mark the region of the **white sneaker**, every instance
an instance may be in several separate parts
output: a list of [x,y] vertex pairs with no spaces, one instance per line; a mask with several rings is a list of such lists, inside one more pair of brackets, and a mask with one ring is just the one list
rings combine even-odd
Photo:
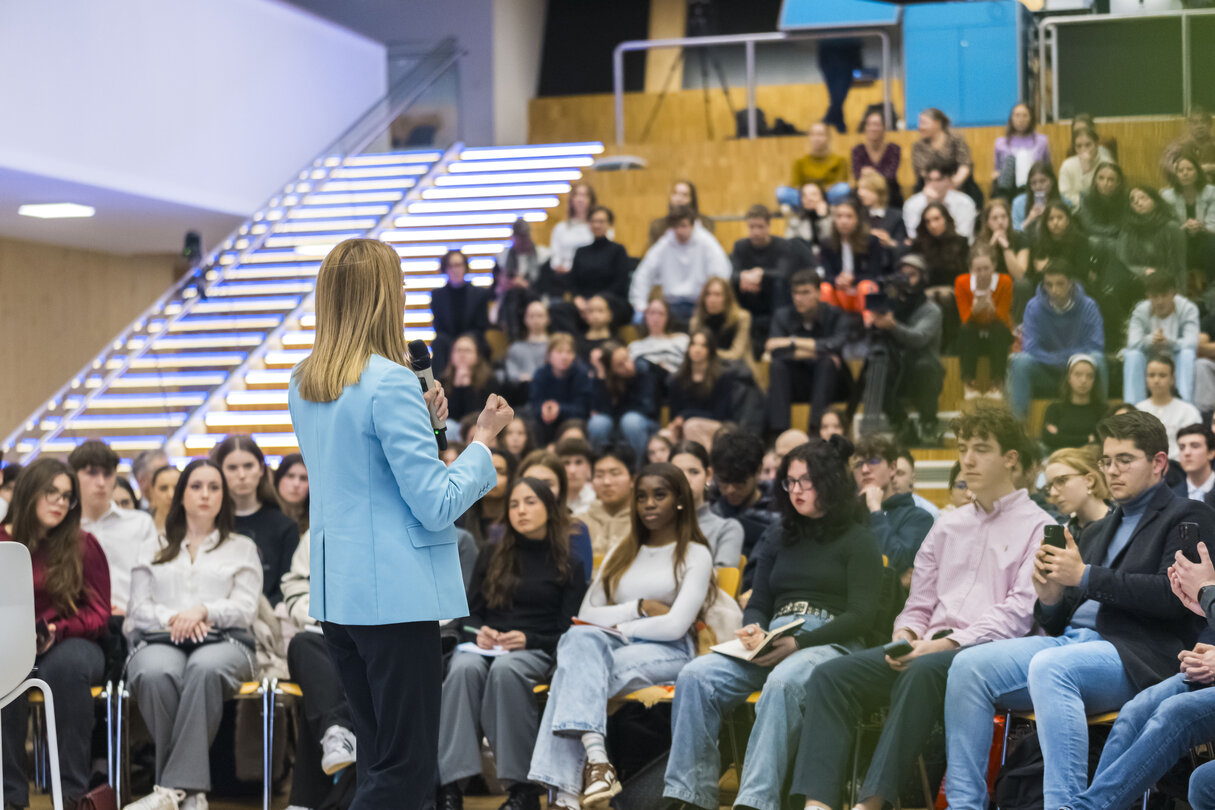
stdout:
[[301,806],[291,805],[286,808],[286,810],[313,810],[310,808],[306,808]]
[[322,769],[326,775],[332,775],[353,764],[356,760],[356,739],[353,733],[347,729],[336,725],[328,728],[322,739],[323,756],[322,761]]
[[186,791],[154,786],[152,793],[133,803],[126,805],[124,810],[181,810],[182,804],[186,799]]
[[1003,391],[999,387],[994,387],[986,392],[984,395],[987,399],[999,401],[1004,399]]
[[964,400],[969,401],[984,397],[984,393],[968,385],[964,387]]
[[209,804],[205,793],[199,792],[190,794],[181,805],[179,810],[209,810]]

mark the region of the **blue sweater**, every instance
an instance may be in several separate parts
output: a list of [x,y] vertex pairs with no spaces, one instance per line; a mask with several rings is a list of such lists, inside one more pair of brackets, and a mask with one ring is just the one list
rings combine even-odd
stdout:
[[1082,286],[1077,281],[1073,295],[1073,306],[1065,312],[1060,313],[1053,308],[1046,293],[1040,285],[1037,293],[1027,306],[1024,314],[1022,333],[1022,351],[1038,362],[1058,368],[1065,368],[1069,357],[1076,353],[1100,354],[1104,352],[1104,329],[1103,320],[1096,302],[1085,294]]
[[538,414],[540,404],[549,400],[555,400],[561,406],[558,421],[574,418],[585,419],[589,416],[591,397],[591,380],[588,367],[580,361],[575,361],[565,375],[558,377],[554,372],[551,365],[547,363],[537,370],[530,384],[530,401]]

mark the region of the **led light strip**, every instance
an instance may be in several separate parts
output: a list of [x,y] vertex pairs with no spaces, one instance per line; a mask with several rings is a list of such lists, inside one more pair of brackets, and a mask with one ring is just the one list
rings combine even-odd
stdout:
[[[164,407],[196,407],[206,401],[206,394],[202,392],[183,392],[181,393],[147,394],[122,394],[100,395],[94,398],[89,404],[90,409],[130,409]],[[69,400],[69,407],[77,407],[83,399]]]
[[330,206],[337,204],[382,203],[394,203],[398,201],[404,196],[404,192],[396,191],[394,192],[368,192],[360,194],[354,193],[327,193],[323,194],[313,193],[303,198],[302,205],[307,206]]
[[[298,449],[298,441],[294,433],[253,433],[252,438],[263,451],[268,448],[281,449]],[[218,434],[193,434],[186,437],[185,444],[187,450],[199,450],[208,451],[214,448],[224,437]]]
[[451,245],[434,244],[430,245],[395,245],[396,252],[403,257],[441,257],[449,251],[457,249],[467,256],[474,255],[497,255],[504,251],[508,245],[500,243],[471,243],[473,244]]
[[528,222],[535,223],[544,222],[547,218],[547,211],[522,211],[520,212],[485,213],[470,214],[403,215],[396,218],[392,224],[397,228],[415,228],[476,225],[512,225],[516,220],[521,218]]
[[[450,199],[464,199],[484,197],[502,197],[521,194],[552,195],[564,194],[570,191],[571,186],[567,181],[558,183],[540,183],[524,185],[485,186],[467,187],[435,187],[424,189],[421,196],[425,200]],[[530,207],[539,204],[528,200],[526,204]],[[411,204],[409,211],[415,210]]]
[[187,332],[204,332],[209,330],[242,329],[274,329],[282,320],[280,316],[270,315],[251,315],[249,316],[236,316],[229,318],[186,318],[170,324],[169,329],[170,333]]
[[75,416],[66,429],[75,431],[89,429],[99,430],[137,428],[176,428],[185,423],[188,413],[180,412],[170,414],[138,416],[104,415],[89,416],[89,415]]
[[320,193],[392,190],[406,190],[416,185],[416,181],[408,178],[373,180],[334,180],[328,182],[320,189]]
[[[374,153],[350,156],[341,161],[341,165],[348,166],[389,165],[418,163],[434,163],[442,158],[442,151],[417,151],[411,152]],[[326,165],[335,166],[340,164],[336,158],[331,158],[332,162],[326,161]]]
[[559,170],[528,172],[504,172],[492,174],[483,174],[443,175],[436,178],[435,185],[440,187],[449,186],[468,186],[506,184],[537,183],[559,181],[571,181],[578,180],[582,174],[580,170]]
[[386,178],[413,177],[423,175],[429,170],[429,166],[424,164],[403,164],[395,166],[361,167],[338,168],[331,173],[331,177],[343,179]]
[[263,299],[237,299],[210,301],[202,301],[195,305],[193,311],[199,314],[220,313],[250,311],[289,311],[295,309],[299,302],[299,299],[269,298]]
[[594,159],[588,156],[561,157],[506,160],[481,160],[469,161],[459,160],[451,163],[447,166],[449,172],[457,174],[472,172],[518,171],[531,170],[541,170],[586,167],[593,165]]
[[358,217],[381,217],[389,212],[391,206],[377,204],[373,205],[303,207],[293,208],[286,218],[290,221],[331,218]]
[[342,220],[330,220],[312,219],[282,222],[275,226],[275,233],[301,233],[348,230],[353,231],[364,231],[373,228],[379,221],[375,218],[353,218]]
[[201,349],[228,347],[254,347],[260,345],[265,339],[265,333],[237,333],[204,334],[160,337],[156,339],[152,345],[153,350],[164,350]]
[[[130,368],[147,369],[172,368],[185,368],[203,366],[209,366],[232,367],[239,366],[245,357],[245,353],[219,353],[215,354],[168,354],[148,355],[132,360]],[[121,366],[121,360],[111,366],[116,368]]]
[[233,391],[228,393],[225,399],[228,406],[253,406],[288,405],[288,392],[284,390],[264,391]]
[[496,199],[474,199],[455,201],[420,201],[407,203],[408,214],[443,213],[470,213],[486,211],[499,211],[504,210],[516,212],[531,208],[554,208],[560,203],[557,196],[539,196]]
[[433,241],[451,239],[511,239],[513,232],[510,226],[500,226],[498,227],[479,227],[428,229],[387,230],[380,234],[380,239],[386,242],[423,241]]
[[235,270],[225,271],[225,279],[230,280],[287,279],[304,277],[309,278],[314,278],[318,275],[320,262],[298,262],[296,263],[281,263],[273,265],[251,266],[243,266]]
[[291,427],[292,423],[289,411],[217,411],[205,414],[204,422],[209,427],[222,427],[226,428],[237,427],[266,426],[273,427]]
[[[227,379],[227,373],[217,371],[215,372],[190,372],[155,374],[142,374],[124,375],[111,383],[110,388],[150,388],[154,389],[187,386],[210,387],[221,384]],[[100,378],[91,378],[86,382],[86,387],[97,387],[93,383],[95,379],[99,386]]]
[[590,155],[603,153],[604,147],[600,141],[568,144],[503,147],[483,147],[464,149],[459,156],[460,160],[531,158],[573,155]]
[[256,369],[248,372],[245,376],[245,385],[280,385],[285,387],[289,384],[291,373],[291,369]]

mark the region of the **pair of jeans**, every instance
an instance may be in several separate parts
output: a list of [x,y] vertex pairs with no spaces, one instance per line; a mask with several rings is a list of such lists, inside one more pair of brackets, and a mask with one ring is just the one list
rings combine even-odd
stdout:
[[557,665],[540,725],[528,775],[531,781],[571,793],[581,793],[585,750],[580,737],[586,732],[607,733],[607,705],[609,698],[652,685],[672,683],[695,653],[689,636],[674,642],[627,641],[594,627],[574,625],[563,635],[557,649]]
[[1115,647],[1090,628],[1069,628],[1059,637],[1035,636],[991,642],[966,649],[955,658],[950,671],[946,693],[945,714],[947,757],[946,791],[951,810],[985,810],[988,800],[986,777],[994,714],[1000,709],[1035,712],[1045,766],[1043,779],[1044,807],[1060,808],[1084,789],[1087,780],[1088,750],[1087,714],[1117,710],[1137,692],[1126,674]]
[[[1060,385],[1066,372],[1066,366],[1054,366],[1041,362],[1024,352],[1017,352],[1009,360],[1007,389],[1009,403],[1014,415],[1021,420],[1028,418],[1031,401],[1035,395],[1056,398],[1059,394]],[[1103,400],[1106,396],[1107,386],[1106,364],[1104,354],[1089,354],[1097,367],[1097,377],[1095,389]]]
[[[1150,355],[1154,353],[1135,348],[1126,348],[1123,360],[1123,398],[1125,402],[1138,403],[1147,398],[1146,385],[1146,368]],[[1195,371],[1197,356],[1195,347],[1180,347],[1169,353],[1175,365],[1175,379],[1180,399],[1190,403],[1194,402]]]
[[638,411],[629,411],[621,415],[617,422],[610,415],[601,412],[592,414],[588,422],[588,433],[592,445],[598,449],[609,444],[617,430],[639,459],[646,459],[646,449],[649,439],[658,429],[658,424]]
[[[1103,749],[1092,783],[1081,793],[1065,803],[1074,810],[1107,810],[1127,807],[1168,772],[1171,767],[1194,746],[1210,740],[1215,734],[1215,688],[1191,690],[1180,673],[1141,692],[1122,707]],[[1205,808],[1215,807],[1215,792],[1207,793]],[[1196,808],[1204,802],[1190,802]]]
[[[798,650],[770,669],[716,653],[698,658],[683,669],[677,681],[672,711],[672,742],[665,778],[664,796],[701,807],[719,807],[718,784],[720,769],[719,735],[722,717],[742,704],[753,691],[763,688],[756,710],[756,718],[748,741],[735,804],[765,810],[779,810],[787,771],[802,731],[802,717],[805,706],[805,688],[817,666],[845,654],[836,646],[824,645]],[[772,620],[768,629],[776,629],[799,618],[791,615]],[[821,619],[808,617],[804,629],[813,629],[825,623]]]

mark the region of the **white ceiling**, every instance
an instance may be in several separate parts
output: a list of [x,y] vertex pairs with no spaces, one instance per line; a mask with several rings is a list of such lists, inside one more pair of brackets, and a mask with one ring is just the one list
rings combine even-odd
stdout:
[[[124,255],[181,251],[185,232],[191,230],[201,233],[204,251],[208,251],[237,227],[245,218],[228,214],[0,167],[0,235],[21,240],[60,245]],[[93,206],[97,212],[92,218],[43,220],[17,215],[18,207],[24,203],[70,202]]]

